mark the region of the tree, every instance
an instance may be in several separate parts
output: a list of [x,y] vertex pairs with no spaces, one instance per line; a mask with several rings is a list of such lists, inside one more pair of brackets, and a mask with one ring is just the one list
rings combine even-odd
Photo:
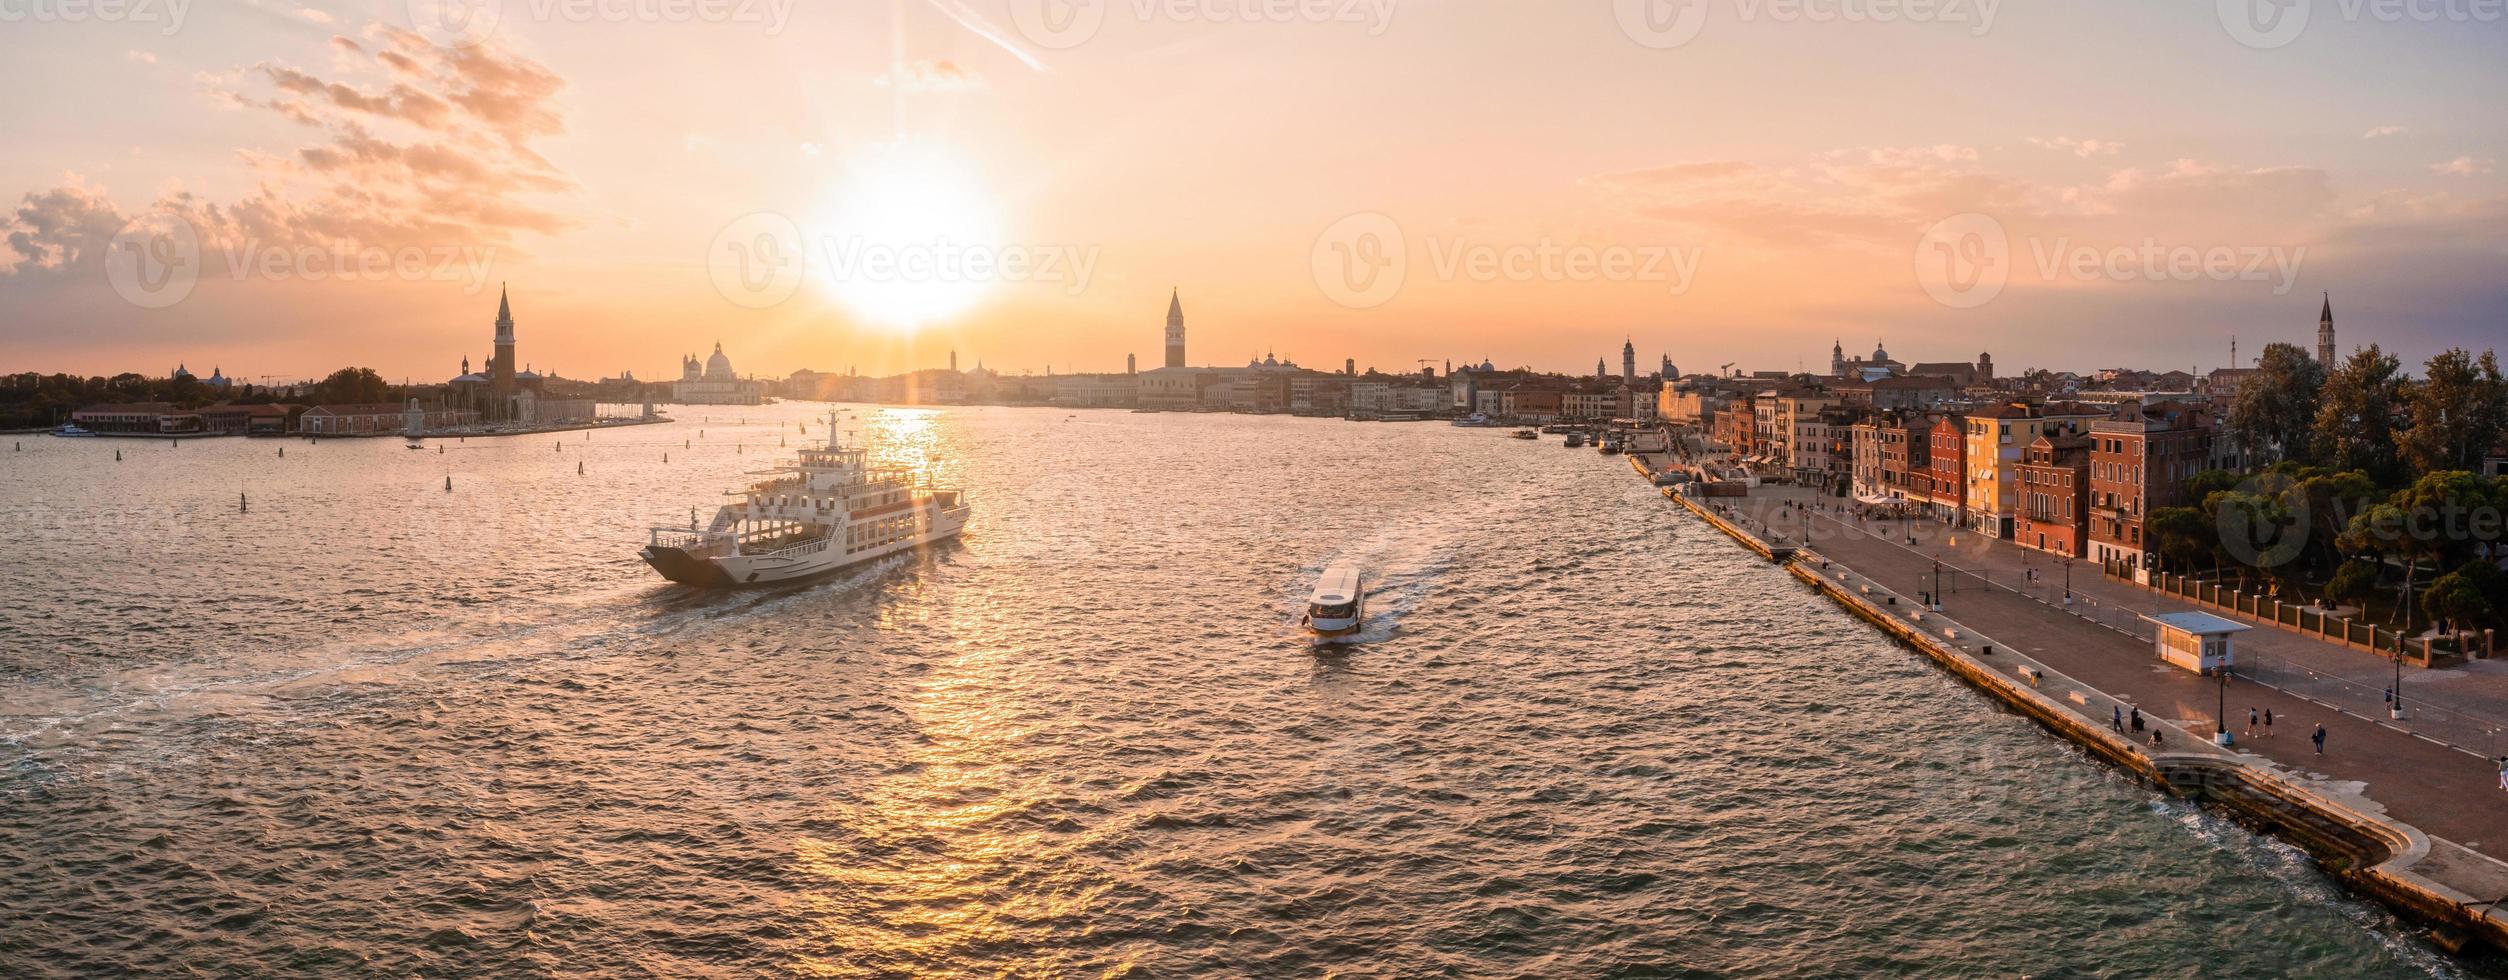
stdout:
[[2214,526],[2199,509],[2188,507],[2172,507],[2150,510],[2145,523],[2145,540],[2157,554],[2179,569],[2190,571],[2197,567],[2202,559],[2213,555]]
[[2376,592],[2379,565],[2362,561],[2344,561],[2326,585],[2325,594],[2330,603],[2346,605],[2360,605]]
[[2318,401],[2325,382],[2325,367],[2297,345],[2277,343],[2266,346],[2256,369],[2241,384],[2230,409],[2227,427],[2249,450],[2267,458],[2306,461],[2311,448]]
[[2434,620],[2443,620],[2454,629],[2482,628],[2492,622],[2500,609],[2493,596],[2508,596],[2508,575],[2486,561],[2475,560],[2432,582],[2421,598],[2423,611]]
[[2328,372],[2313,423],[2313,457],[2332,469],[2361,470],[2378,480],[2391,480],[2400,476],[2397,444],[2397,408],[2404,396],[2399,360],[2373,344],[2355,351],[2346,362]]
[[2461,348],[2451,349],[2429,359],[2426,379],[2409,386],[2406,400],[2412,424],[2400,437],[2402,453],[2420,473],[2477,469],[2485,453],[2497,445],[2508,426],[2508,379],[2504,381],[2494,353],[2488,350],[2477,359]]
[[317,404],[370,404],[392,401],[392,387],[370,368],[343,368],[317,383],[312,390],[312,400]]

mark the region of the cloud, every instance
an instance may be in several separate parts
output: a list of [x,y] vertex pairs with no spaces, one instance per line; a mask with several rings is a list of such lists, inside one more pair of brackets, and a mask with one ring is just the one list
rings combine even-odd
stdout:
[[[320,134],[316,141],[282,152],[240,146],[236,154],[255,174],[254,191],[223,204],[178,191],[159,195],[150,208],[191,222],[206,248],[344,242],[366,247],[503,245],[523,234],[558,234],[579,224],[543,199],[575,191],[574,183],[531,147],[535,139],[564,131],[555,99],[564,81],[534,61],[498,47],[441,48],[405,30],[380,26],[365,34],[372,46],[338,35],[326,45],[347,67],[335,78],[273,61],[195,77],[220,107],[275,115]],[[71,272],[100,261],[105,243],[136,216],[121,212],[103,190],[74,178],[60,187],[28,193],[0,225],[8,247],[0,256],[0,278]]]
[[981,90],[986,86],[981,76],[948,60],[922,60],[880,76],[873,81],[877,87],[912,93],[962,92]]
[[2123,148],[2123,144],[2112,141],[2096,139],[2077,139],[2059,136],[2050,138],[2030,137],[2024,141],[2031,145],[2043,148],[2069,152],[2079,157],[2113,156]]
[[2372,140],[2407,134],[2408,130],[2405,126],[2386,125],[2371,128],[2364,133],[2361,138],[2365,140]]
[[2494,161],[2486,158],[2478,159],[2468,156],[2461,156],[2450,161],[2431,165],[2431,172],[2442,175],[2471,177],[2491,174],[2494,170]]

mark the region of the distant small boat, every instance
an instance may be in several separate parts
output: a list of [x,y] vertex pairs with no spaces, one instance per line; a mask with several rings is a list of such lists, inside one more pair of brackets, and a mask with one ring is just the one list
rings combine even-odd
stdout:
[[75,438],[95,437],[95,433],[73,423],[60,426],[51,432],[54,437]]
[[1535,429],[1529,428],[1525,428],[1514,431],[1510,435],[1511,438],[1522,440],[1538,440],[1539,434]]
[[1488,416],[1484,413],[1475,413],[1470,416],[1453,420],[1451,424],[1457,427],[1488,427],[1493,424]]
[[1587,442],[1585,434],[1579,431],[1569,431],[1564,438],[1564,444],[1567,449],[1583,448]]
[[1312,633],[1322,637],[1345,636],[1359,631],[1364,619],[1364,590],[1362,573],[1356,565],[1333,565],[1323,570],[1311,595],[1303,623]]

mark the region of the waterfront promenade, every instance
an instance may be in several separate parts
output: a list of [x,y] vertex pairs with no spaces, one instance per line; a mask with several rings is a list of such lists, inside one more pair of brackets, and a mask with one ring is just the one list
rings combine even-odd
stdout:
[[[2094,565],[2074,566],[2071,608],[2064,604],[2064,570],[2048,556],[1926,520],[1859,521],[1847,512],[1785,507],[1812,499],[1800,488],[1765,487],[1745,497],[1693,501],[1748,534],[1780,546],[1800,546],[1796,567],[1951,648],[1977,667],[2027,687],[2051,705],[2103,731],[2116,710],[2136,710],[2164,732],[2164,747],[2149,750],[2146,733],[2126,733],[2142,756],[2205,756],[2250,766],[2343,810],[2382,817],[2415,829],[2428,838],[2427,853],[2405,856],[2411,873],[2452,890],[2467,906],[2508,896],[2508,865],[2490,855],[2508,856],[2508,793],[2486,748],[2499,735],[2470,710],[2498,696],[2501,680],[2490,662],[2434,672],[2406,666],[2404,683],[2412,719],[2390,723],[2383,711],[2384,680],[2368,688],[2370,675],[2393,670],[2384,658],[2260,624],[2238,638],[2242,666],[2262,657],[2285,662],[2282,673],[2302,681],[2286,689],[2233,675],[2227,686],[2159,661],[2140,614],[2194,608],[2189,604],[2100,576]],[[1941,612],[1908,617],[1934,585],[1936,555],[1945,566]],[[2235,746],[2224,751],[2209,744],[2224,693]],[[2273,711],[2272,736],[2247,736],[2247,708]],[[2422,688],[2436,688],[2457,710],[2427,709],[2416,701]],[[2324,754],[2317,756],[2308,736],[2319,723],[2328,731]],[[2026,584],[2024,570],[2040,568],[2042,582]]]

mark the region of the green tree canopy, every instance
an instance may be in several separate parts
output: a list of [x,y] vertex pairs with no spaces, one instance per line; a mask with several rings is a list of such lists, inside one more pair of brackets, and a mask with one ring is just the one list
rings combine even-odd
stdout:
[[2508,431],[2508,379],[2504,381],[2494,353],[2486,350],[2478,359],[2462,349],[2452,349],[2430,358],[2425,379],[2407,387],[2410,426],[2400,438],[2403,455],[2422,473],[2476,469],[2487,452],[2499,444],[2504,431]]
[[2325,369],[2308,352],[2293,344],[2276,343],[2266,346],[2255,371],[2242,382],[2230,408],[2227,427],[2249,451],[2263,457],[2305,462],[2309,458],[2320,395],[2325,383]]
[[2393,480],[2399,476],[2398,407],[2405,396],[2399,360],[2371,344],[2328,372],[2313,423],[2313,455],[2322,464],[2337,470],[2360,470],[2377,480]]

